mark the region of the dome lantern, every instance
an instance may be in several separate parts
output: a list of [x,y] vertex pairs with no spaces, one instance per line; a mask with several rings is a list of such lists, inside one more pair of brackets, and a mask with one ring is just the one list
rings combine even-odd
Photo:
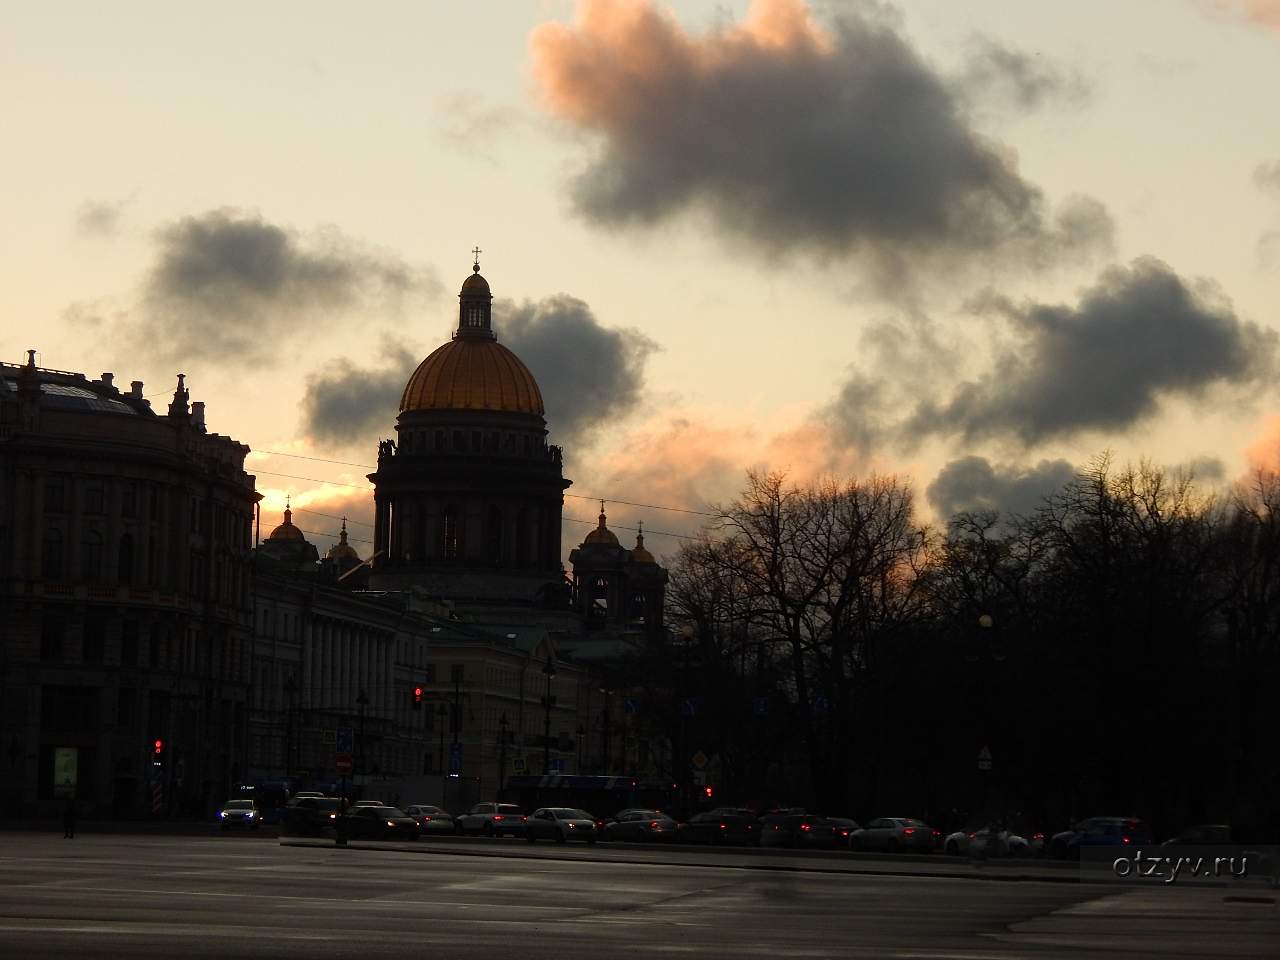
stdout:
[[473,265],[473,274],[467,277],[463,283],[459,295],[459,321],[456,336],[496,339],[491,320],[492,296],[488,283],[479,272],[480,268],[478,257],[482,251],[477,247],[472,251],[475,258]]

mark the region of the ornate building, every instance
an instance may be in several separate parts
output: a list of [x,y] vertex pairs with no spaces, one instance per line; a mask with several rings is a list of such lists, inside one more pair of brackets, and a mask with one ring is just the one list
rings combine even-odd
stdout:
[[566,594],[561,563],[561,515],[564,491],[571,483],[563,477],[561,449],[548,444],[542,395],[531,373],[518,357],[499,343],[491,322],[492,294],[477,262],[461,288],[458,326],[453,338],[423,360],[404,387],[396,427],[397,439],[380,443],[377,471],[368,477],[376,488],[375,558],[370,586],[380,589],[420,587],[432,594],[464,601],[558,604]]
[[82,805],[123,815],[150,809],[155,801],[197,810],[227,789],[243,770],[252,616],[250,571],[251,521],[258,496],[243,463],[249,447],[206,430],[203,403],[191,403],[181,375],[165,415],[152,410],[139,381],[121,393],[109,372],[90,382],[83,374],[38,367],[32,350],[25,364],[0,364],[0,781],[5,811],[46,809],[72,789]]

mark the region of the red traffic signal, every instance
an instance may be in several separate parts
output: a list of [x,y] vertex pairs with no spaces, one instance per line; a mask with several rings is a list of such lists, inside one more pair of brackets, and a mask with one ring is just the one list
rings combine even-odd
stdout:
[[713,793],[713,788],[710,786],[706,786],[704,789],[705,796],[708,800],[712,797]]
[[413,687],[413,709],[420,709],[423,702],[424,694],[424,689],[421,685]]
[[163,753],[163,748],[164,744],[162,739],[154,739],[153,752],[156,757],[160,757]]

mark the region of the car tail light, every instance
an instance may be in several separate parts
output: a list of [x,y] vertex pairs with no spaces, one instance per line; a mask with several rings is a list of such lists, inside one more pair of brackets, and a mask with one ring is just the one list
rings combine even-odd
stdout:
[[504,815],[494,815],[492,819],[495,821],[500,821],[504,819]]
[[976,839],[976,833],[968,833],[967,835],[968,839],[972,840]]
[[523,822],[527,822],[528,818],[527,816],[521,816],[521,821]]
[[937,830],[933,830],[932,833],[933,837],[937,838],[941,836],[941,832]]
[[597,829],[603,829],[605,825],[604,821],[598,819],[595,823]]
[[805,823],[800,825],[800,830],[805,832],[809,832],[812,828],[810,824]]
[[722,822],[719,825],[719,829],[723,830],[727,829],[727,824]]
[[1032,837],[1033,840],[1043,841],[1045,838],[1045,834],[1042,832],[1035,832]]
[[430,821],[432,820],[432,816],[428,815],[425,815],[421,818],[425,821]]
[[651,821],[649,825],[652,828],[650,829],[654,829],[658,828],[658,821]]
[[903,833],[908,836],[912,835],[916,832],[914,827],[908,827],[903,829]]
[[1131,844],[1131,838],[1128,836],[1122,836],[1122,844],[1127,845]]

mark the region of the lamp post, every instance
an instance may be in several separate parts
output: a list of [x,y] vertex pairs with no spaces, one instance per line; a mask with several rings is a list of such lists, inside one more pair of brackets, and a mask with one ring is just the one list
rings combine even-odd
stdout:
[[443,702],[440,702],[435,712],[439,733],[438,759],[437,768],[441,781],[441,807],[445,808],[446,787],[447,783],[444,771],[444,755],[445,719],[448,715],[448,710]]
[[499,775],[498,798],[500,801],[505,784],[505,769],[509,722],[504,712],[500,715],[499,724]]
[[359,734],[358,738],[356,762],[353,766],[353,788],[355,775],[364,771],[367,780],[367,771],[365,771],[365,709],[370,701],[365,689],[360,689],[357,698],[357,704],[359,708]]
[[545,694],[543,699],[544,711],[544,758],[543,769],[544,775],[550,773],[550,719],[553,700],[551,693],[551,681],[556,675],[556,670],[551,656],[549,653],[542,669],[545,679]]

